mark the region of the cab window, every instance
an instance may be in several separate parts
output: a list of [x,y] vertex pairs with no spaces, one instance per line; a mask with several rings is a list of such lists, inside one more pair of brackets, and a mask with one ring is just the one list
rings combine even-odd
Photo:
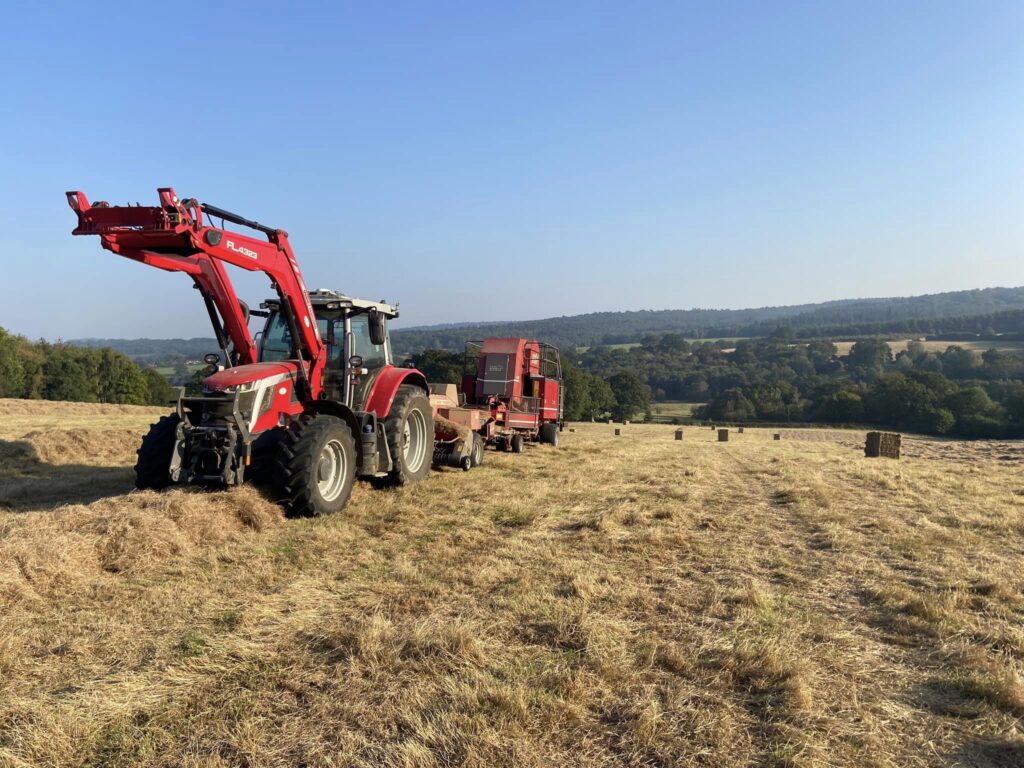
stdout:
[[270,319],[265,330],[261,345],[260,360],[264,362],[277,362],[291,359],[293,355],[291,334],[287,324],[280,313],[275,312]]
[[[293,359],[292,341],[289,326],[280,312],[275,312],[271,317],[266,327],[261,345],[260,360],[264,362],[276,362]],[[337,367],[341,358],[344,333],[342,319],[332,320],[318,316],[317,322],[321,337],[327,347],[329,367]]]
[[352,354],[362,356],[364,367],[372,369],[384,366],[387,362],[386,345],[373,345],[370,339],[367,314],[353,315],[350,319],[353,342]]

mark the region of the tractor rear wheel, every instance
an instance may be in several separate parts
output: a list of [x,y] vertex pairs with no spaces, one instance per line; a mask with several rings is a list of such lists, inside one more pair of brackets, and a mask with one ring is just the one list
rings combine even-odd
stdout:
[[181,419],[176,414],[161,417],[155,424],[153,424],[137,452],[137,461],[134,468],[136,474],[135,487],[141,490],[149,489],[160,490],[168,487],[173,484],[170,475],[170,467],[177,440],[177,429]]
[[357,457],[354,439],[350,428],[342,419],[326,414],[304,414],[291,424],[285,432],[270,468],[270,485],[275,499],[283,503],[291,516],[313,516],[341,511],[348,503],[354,483]]
[[559,434],[558,425],[554,422],[549,422],[542,425],[539,434],[539,438],[540,442],[548,444],[557,448],[559,441]]
[[433,451],[434,429],[430,403],[423,390],[413,385],[400,385],[384,424],[388,447],[393,467],[386,477],[376,479],[374,484],[381,487],[412,485],[423,480],[430,470]]

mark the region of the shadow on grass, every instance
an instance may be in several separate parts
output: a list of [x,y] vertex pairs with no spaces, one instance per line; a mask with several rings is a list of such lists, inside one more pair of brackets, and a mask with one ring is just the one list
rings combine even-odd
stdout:
[[109,496],[125,493],[133,489],[134,473],[131,466],[91,466],[83,464],[49,464],[40,459],[34,447],[27,441],[0,440],[0,510],[20,512],[44,511],[66,504],[87,504]]
[[973,719],[981,716],[984,712],[982,702],[976,699],[964,695],[962,689],[951,682],[940,680],[934,680],[922,684],[913,690],[912,697],[912,702],[917,706],[933,714],[946,717]]
[[950,756],[950,765],[974,768],[1019,768],[1024,765],[1024,740],[984,739],[967,743]]

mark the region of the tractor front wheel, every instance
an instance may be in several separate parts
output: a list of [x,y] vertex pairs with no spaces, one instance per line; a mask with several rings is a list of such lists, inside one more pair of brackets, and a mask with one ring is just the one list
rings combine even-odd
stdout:
[[422,481],[430,471],[433,452],[434,426],[430,403],[423,390],[413,385],[401,385],[398,390],[384,424],[387,442],[393,465],[387,476],[376,480],[375,485],[384,487],[411,485]]
[[523,436],[519,434],[512,435],[510,442],[510,448],[513,453],[522,453],[524,449],[524,441]]
[[136,474],[135,487],[141,490],[149,489],[158,490],[169,487],[172,483],[170,476],[170,468],[177,440],[177,430],[180,420],[176,413],[161,418],[153,424],[137,452],[137,461],[134,468]]
[[341,511],[348,503],[354,483],[356,466],[356,452],[354,438],[348,425],[337,417],[325,414],[305,414],[290,425],[284,433],[271,466],[270,483],[273,496],[285,506],[291,516],[313,516]]

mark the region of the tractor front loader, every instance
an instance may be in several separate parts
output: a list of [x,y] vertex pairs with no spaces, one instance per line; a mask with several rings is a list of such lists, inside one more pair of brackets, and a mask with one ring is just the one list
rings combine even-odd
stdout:
[[[206,356],[211,369],[200,396],[180,396],[174,412],[153,425],[137,453],[136,487],[158,489],[177,484],[233,486],[249,479],[266,485],[291,514],[306,515],[338,511],[347,504],[356,476],[373,480],[375,485],[405,485],[421,481],[431,469],[435,432],[426,379],[421,372],[393,365],[387,326],[398,310],[385,303],[354,299],[334,291],[307,291],[286,233],[193,199],[180,199],[171,188],[162,188],[157,206],[113,206],[100,202],[91,204],[81,191],[66,194],[79,222],[72,234],[99,236],[102,247],[123,257],[164,270],[188,274],[203,297],[221,353]],[[266,273],[278,295],[252,311],[237,297],[224,265]],[[249,314],[266,318],[258,345],[249,332]],[[262,234],[265,239],[226,229],[227,222]]]

